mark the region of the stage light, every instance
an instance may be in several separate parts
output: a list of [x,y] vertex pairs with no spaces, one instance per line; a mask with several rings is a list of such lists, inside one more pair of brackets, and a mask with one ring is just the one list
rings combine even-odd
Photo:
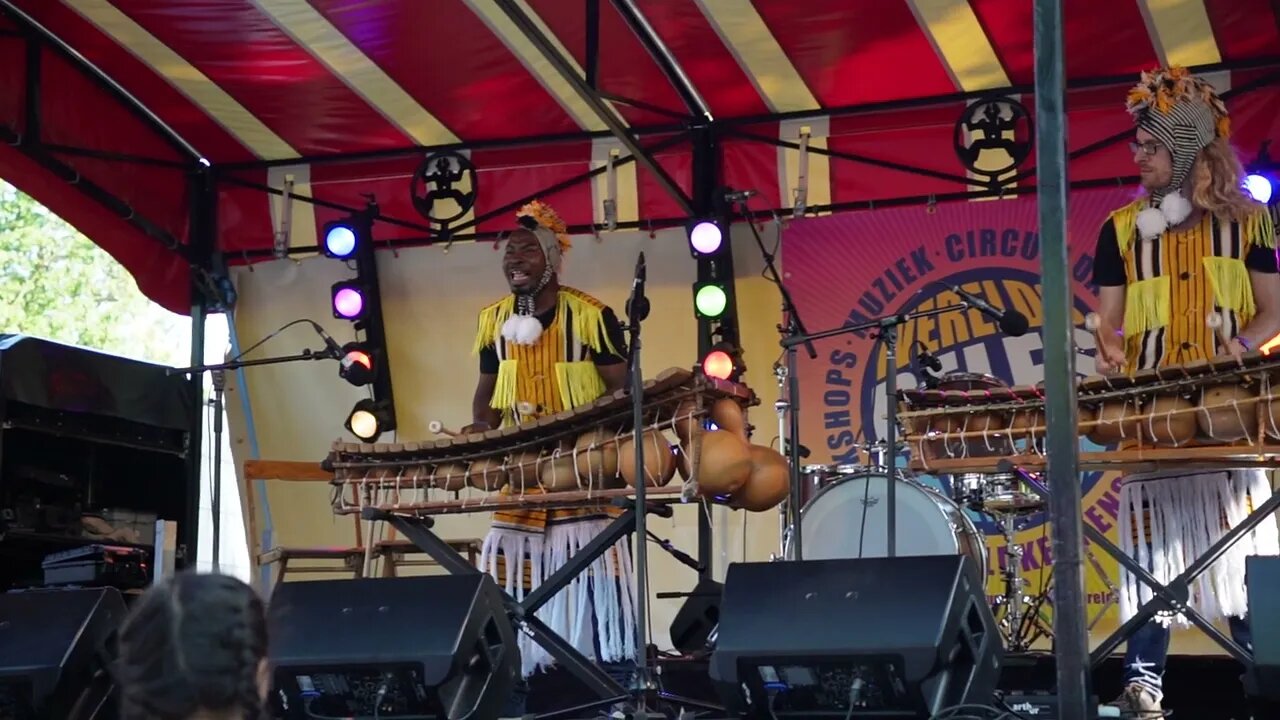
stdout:
[[341,281],[333,285],[331,289],[332,308],[336,318],[351,320],[357,320],[363,316],[366,306],[363,289],[357,282],[349,281]]
[[722,247],[723,235],[722,229],[715,221],[702,220],[694,223],[688,228],[689,242],[694,252],[694,256],[711,254],[716,252]]
[[716,349],[707,354],[702,363],[703,373],[710,377],[727,380],[734,374],[734,362],[732,356],[724,350]]
[[395,429],[395,422],[388,403],[365,398],[355,404],[345,424],[346,429],[359,439],[366,442],[376,442],[381,434]]
[[343,347],[343,355],[340,361],[339,375],[348,382],[358,387],[366,385],[372,382],[376,375],[374,352],[360,343],[349,343]]
[[1244,184],[1246,191],[1256,200],[1262,203],[1266,203],[1270,202],[1273,192],[1273,185],[1270,179],[1263,175],[1256,173],[1250,173],[1245,179]]
[[694,285],[694,303],[696,312],[699,316],[707,318],[719,318],[725,311],[728,304],[727,294],[723,286],[717,283],[701,283]]
[[324,227],[322,249],[326,256],[337,259],[346,259],[354,255],[359,237],[355,224],[349,221],[335,221],[327,223]]

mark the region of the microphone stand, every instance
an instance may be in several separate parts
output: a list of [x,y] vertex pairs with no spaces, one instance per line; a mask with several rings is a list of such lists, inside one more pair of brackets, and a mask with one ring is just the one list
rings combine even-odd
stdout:
[[220,571],[220,552],[221,522],[220,518],[221,470],[221,452],[223,429],[223,412],[225,385],[225,371],[245,367],[311,360],[342,359],[333,348],[327,348],[321,351],[306,350],[295,355],[247,360],[235,360],[218,364],[193,366],[181,368],[166,368],[166,376],[199,374],[210,372],[213,389],[214,437],[214,452],[211,469],[213,485],[211,502],[212,524],[212,564],[215,572]]
[[[780,401],[775,405],[778,412],[788,412],[787,453],[790,469],[790,489],[787,502],[786,518],[789,531],[787,538],[791,541],[794,551],[792,559],[799,560],[803,558],[803,551],[799,517],[801,511],[802,485],[799,444],[799,411],[800,405],[797,360],[794,346],[789,346],[785,372],[787,379],[786,402]],[[785,337],[805,337],[807,332],[792,298],[782,281],[774,261],[774,254],[767,250],[751,216],[745,196],[739,196],[740,211],[762,255],[769,278],[779,290],[781,296],[785,325],[779,325],[778,330]],[[811,359],[816,359],[817,353],[811,339],[804,339],[797,343],[805,345]],[[726,197],[733,195],[727,191]],[[781,368],[777,374],[782,375]]]
[[[896,480],[898,456],[897,446],[897,335],[899,326],[914,319],[939,315],[949,312],[967,309],[968,304],[961,303],[919,312],[889,315],[862,323],[807,334],[794,333],[784,338],[781,343],[788,353],[788,364],[794,368],[797,346],[821,339],[854,332],[873,329],[879,331],[879,338],[886,344],[887,374],[886,382],[887,420],[885,444],[888,456],[886,472],[887,478],[886,509],[888,514],[887,523],[887,557],[896,557]],[[792,530],[797,541],[797,560],[801,559],[799,552],[800,524],[797,518]],[[791,380],[793,388],[798,387],[798,381],[793,370]],[[792,450],[798,454],[798,447]]]
[[646,265],[643,251],[638,257],[632,294],[627,304],[629,340],[629,391],[631,395],[634,445],[636,516],[635,526],[636,550],[636,609],[637,613],[636,634],[636,675],[633,689],[637,700],[636,717],[645,717],[645,698],[647,693],[654,689],[648,669],[647,636],[648,575],[647,508],[646,500],[647,478],[644,460],[644,412],[643,407],[644,393],[641,369],[641,323],[649,315],[650,305],[645,293]]

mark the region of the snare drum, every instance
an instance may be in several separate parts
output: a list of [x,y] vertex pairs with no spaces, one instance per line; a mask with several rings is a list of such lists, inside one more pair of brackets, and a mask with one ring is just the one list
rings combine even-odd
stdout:
[[800,507],[805,509],[815,496],[828,486],[849,475],[854,475],[867,470],[867,466],[851,464],[841,465],[807,465],[802,468]]
[[1014,512],[1027,512],[1041,509],[1045,503],[1041,497],[1026,487],[1020,476],[1015,473],[965,473],[950,476],[953,499],[962,506],[977,512],[1007,513]]
[[[884,472],[870,471],[842,477],[826,486],[802,508],[801,517],[805,560],[887,557],[887,476]],[[982,577],[986,576],[988,563],[984,536],[958,505],[938,492],[899,476],[896,480],[896,553],[900,556],[967,555],[975,561]],[[792,554],[788,542],[787,557]]]

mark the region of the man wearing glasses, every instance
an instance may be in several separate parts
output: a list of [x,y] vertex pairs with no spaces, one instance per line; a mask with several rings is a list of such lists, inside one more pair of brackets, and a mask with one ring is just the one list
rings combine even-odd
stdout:
[[[1093,282],[1100,287],[1096,362],[1098,373],[1127,373],[1150,368],[1182,365],[1224,355],[1239,357],[1257,349],[1280,332],[1280,293],[1274,217],[1242,189],[1242,166],[1228,142],[1229,124],[1226,108],[1211,86],[1179,66],[1145,73],[1127,97],[1127,107],[1137,126],[1133,149],[1144,195],[1109,215],[1098,238]],[[1170,471],[1129,475],[1121,489],[1119,534],[1121,547],[1165,584],[1183,571],[1208,547],[1271,495],[1271,485],[1263,470],[1244,469],[1227,471]],[[1280,554],[1280,539],[1274,522],[1265,522],[1213,565],[1193,586],[1189,604],[1211,620],[1227,619],[1235,642],[1250,649],[1244,570],[1245,556]],[[1169,648],[1171,622],[1187,622],[1180,617],[1157,617],[1128,640],[1125,662],[1125,691],[1114,704],[1138,719],[1162,717],[1162,677]],[[1122,568],[1119,603],[1122,623],[1151,597],[1151,590]],[[1208,324],[1212,313],[1222,329]]]

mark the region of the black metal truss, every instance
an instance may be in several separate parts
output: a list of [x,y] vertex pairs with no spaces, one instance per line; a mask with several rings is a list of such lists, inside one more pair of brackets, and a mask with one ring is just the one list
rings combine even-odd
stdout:
[[[807,210],[819,212],[874,208],[1024,194],[1035,191],[1035,186],[1018,185],[1037,175],[1037,168],[1022,170],[1009,177],[990,179],[971,177],[861,154],[810,146],[808,152],[838,160],[878,167],[953,182],[965,191],[813,205]],[[502,139],[281,160],[218,165],[222,181],[278,195],[283,191],[234,176],[237,171],[303,163],[316,164],[350,162],[451,150],[513,148],[541,144],[575,142],[614,135],[610,132],[543,135],[519,139]],[[1009,89],[831,109],[803,115],[781,113],[776,115],[713,121],[705,125],[717,136],[730,136],[774,146],[799,150],[799,143],[759,134],[743,127],[772,119],[846,115],[864,112],[931,106],[1002,93],[1028,93],[1034,89],[1015,85]],[[687,138],[696,153],[698,125],[692,125],[693,117],[682,126],[666,126],[628,131],[641,156],[634,154],[618,159],[619,164],[648,159],[656,152],[678,145]],[[467,232],[484,221],[507,212],[528,200],[567,188],[603,173],[605,168],[597,168],[552,185],[450,230],[449,242],[495,238],[499,233]],[[1198,66],[1195,72],[1273,68],[1277,69],[1223,93],[1225,100],[1280,83],[1280,57],[1263,60]],[[432,228],[419,222],[381,216],[377,220],[423,232],[423,237],[386,242],[385,247],[408,247],[428,245],[441,241]],[[1070,152],[1067,159],[1076,160],[1108,148],[1131,137],[1130,130],[1123,130]],[[657,218],[618,224],[619,229],[654,229],[676,225],[699,215],[691,204],[685,217]],[[1067,84],[1069,90],[1117,84],[1132,79],[1127,76],[1086,79]],[[1071,182],[1072,190],[1134,181],[1131,176]],[[355,212],[359,209],[295,194],[292,198],[347,212]],[[597,98],[641,106],[637,102],[596,91]],[[639,145],[640,137],[667,136],[647,148]],[[242,252],[244,259],[272,256],[268,250]],[[569,228],[575,232],[595,232],[595,226],[586,225]],[[778,207],[756,212],[764,217],[789,208]],[[299,253],[311,251],[305,246],[290,250]],[[702,192],[695,178],[693,193]]]
[[[8,0],[0,0],[0,11],[8,13],[24,29],[22,33],[7,37],[25,42],[24,94],[22,110],[23,131],[0,125],[0,141],[11,145],[28,158],[66,182],[83,195],[189,262],[197,259],[190,249],[171,233],[133,208],[108,188],[81,175],[79,171],[59,158],[60,154],[98,155],[101,160],[108,153],[98,153],[42,143],[41,95],[44,89],[42,67],[44,53],[49,50],[61,52],[76,65],[104,84],[108,91],[119,90],[117,98],[171,143],[182,141],[136,101],[71,49],[12,5]],[[196,172],[206,169],[198,161],[198,156],[193,156],[193,163],[173,169],[181,171]],[[190,146],[174,145],[182,152],[187,152]]]
[[683,211],[692,216],[693,212],[690,199],[669,174],[639,145],[623,122],[586,81],[559,52],[554,45],[514,0],[494,0],[498,6],[574,90],[613,135],[636,159],[639,163],[652,173],[663,188],[676,202]]
[[[537,198],[553,194],[586,182],[608,171],[605,165],[568,178],[506,203],[450,229],[447,242],[494,237],[499,233],[458,232],[475,228],[486,221],[503,216]],[[443,241],[433,228],[419,221],[411,221],[380,214],[373,218],[377,221],[423,232],[424,237],[378,242],[379,247],[392,248],[415,247],[437,244]],[[362,212],[359,208],[295,193],[287,193],[291,199],[351,214]],[[279,196],[286,195],[285,191],[225,173],[221,175],[223,182]],[[683,134],[665,139],[646,148],[650,154],[675,146],[685,139]],[[289,252],[297,254],[313,252],[318,249],[318,244],[290,247]],[[243,253],[245,258],[274,256],[272,250],[260,250]],[[636,161],[635,154],[619,158],[614,164],[614,168]],[[570,232],[595,232],[596,226],[570,226]],[[644,221],[620,223],[619,227],[643,227]],[[677,223],[681,220],[662,221],[667,225]]]
[[136,211],[123,200],[104,187],[82,176],[79,172],[36,144],[26,143],[20,134],[8,127],[0,126],[0,141],[12,145],[30,159],[56,175],[89,199],[108,210],[146,235],[189,262],[193,260],[192,252],[169,232]]
[[706,103],[683,69],[644,15],[635,4],[634,0],[613,0],[613,5],[680,96],[687,109],[694,117],[694,122],[699,124],[712,122],[714,118]]
[[200,164],[203,157],[192,145],[129,92],[72,47],[19,8],[10,0],[0,0],[0,9],[12,18],[25,32],[25,37],[38,40],[42,45],[53,49],[92,78],[99,86],[112,95],[127,109],[155,131],[172,147],[190,160],[193,166]]

